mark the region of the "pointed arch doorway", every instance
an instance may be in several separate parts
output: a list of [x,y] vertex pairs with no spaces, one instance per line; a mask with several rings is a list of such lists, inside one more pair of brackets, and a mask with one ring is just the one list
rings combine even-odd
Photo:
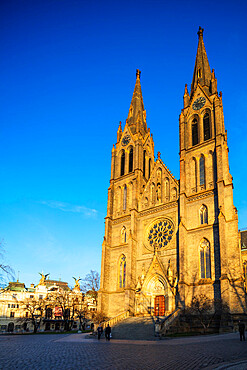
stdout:
[[165,279],[162,275],[155,273],[146,280],[143,285],[142,292],[148,299],[149,313],[153,314],[155,316],[164,316],[166,315],[166,311],[169,309],[168,304],[169,300],[168,299],[168,292],[167,283]]

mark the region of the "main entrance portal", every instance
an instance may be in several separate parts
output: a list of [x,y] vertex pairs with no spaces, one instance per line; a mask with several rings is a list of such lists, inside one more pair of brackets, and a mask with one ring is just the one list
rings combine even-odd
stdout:
[[163,295],[157,295],[159,296],[155,296],[154,313],[155,316],[164,316],[165,314],[165,296]]

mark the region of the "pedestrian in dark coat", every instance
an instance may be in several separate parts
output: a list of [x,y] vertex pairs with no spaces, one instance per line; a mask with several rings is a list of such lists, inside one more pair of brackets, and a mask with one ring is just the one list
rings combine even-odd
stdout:
[[242,341],[242,338],[245,342],[245,325],[243,321],[239,321],[239,325],[238,323],[240,336],[240,341]]
[[108,325],[110,324],[108,324],[105,330],[105,334],[106,340],[110,341],[111,331],[111,327]]
[[98,340],[100,340],[101,334],[103,333],[103,329],[100,324],[97,329],[98,336]]

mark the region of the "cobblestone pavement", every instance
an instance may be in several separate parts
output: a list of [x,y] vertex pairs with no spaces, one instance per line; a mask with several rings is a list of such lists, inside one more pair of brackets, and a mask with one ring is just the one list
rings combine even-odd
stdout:
[[162,369],[235,369],[247,369],[247,342],[240,342],[238,333],[220,335],[170,339],[155,342],[143,341],[113,340],[107,343],[103,338],[99,341],[92,339],[86,339],[84,334],[77,334],[67,335],[63,334],[43,335],[0,335],[0,369],[97,369]]

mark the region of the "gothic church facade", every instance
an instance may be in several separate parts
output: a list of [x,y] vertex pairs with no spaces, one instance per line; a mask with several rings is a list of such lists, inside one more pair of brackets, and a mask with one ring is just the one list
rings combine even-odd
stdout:
[[220,299],[228,304],[231,313],[240,313],[244,311],[244,298],[242,266],[238,229],[238,215],[233,203],[233,182],[229,170],[227,136],[224,124],[222,94],[217,92],[217,82],[214,71],[210,68],[203,40],[203,29],[199,28],[199,40],[190,94],[186,84],[184,95],[184,105],[179,118],[180,160],[180,180],[176,179],[163,162],[159,154],[155,160],[153,138],[147,125],[140,81],[140,70],[136,74],[136,82],[127,120],[124,129],[120,124],[117,133],[117,142],[112,151],[110,187],[108,193],[107,215],[105,219],[105,234],[102,248],[101,285],[99,293],[99,307],[109,318],[129,310],[132,315],[154,314],[162,316],[171,314],[178,307],[189,307],[193,296],[203,294],[212,299]]

